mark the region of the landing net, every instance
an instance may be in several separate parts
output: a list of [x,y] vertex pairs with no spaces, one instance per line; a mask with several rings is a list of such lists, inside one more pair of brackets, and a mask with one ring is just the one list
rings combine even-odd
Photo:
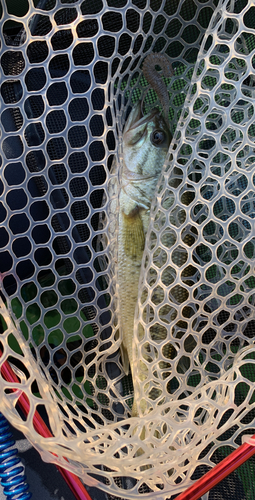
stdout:
[[[169,499],[189,486],[193,480],[216,464],[242,443],[242,435],[254,435],[255,325],[254,315],[255,211],[255,133],[254,110],[255,86],[255,3],[251,0],[224,1],[112,0],[24,0],[14,7],[14,2],[1,1],[1,137],[2,159],[0,170],[0,266],[2,290],[1,311],[0,364],[9,361],[20,383],[7,382],[0,371],[1,410],[11,423],[25,434],[46,461],[57,463],[81,477],[85,483],[99,487],[110,494],[130,499],[140,496]],[[142,72],[143,61],[150,52],[163,52],[172,64],[174,75],[165,81],[170,100],[169,121],[173,139],[155,194],[142,264],[134,338],[134,376],[125,375],[120,354],[119,309],[116,261],[113,249],[117,247],[118,223],[117,211],[121,177],[121,136],[127,115],[138,100],[144,98],[145,114],[160,104],[157,94],[151,89]],[[54,435],[44,439],[35,429],[33,421],[35,410],[42,414]],[[17,408],[21,394],[26,395],[30,409],[26,418]],[[139,417],[130,417],[134,398],[137,403]],[[111,168],[116,157],[119,167],[116,171]]]

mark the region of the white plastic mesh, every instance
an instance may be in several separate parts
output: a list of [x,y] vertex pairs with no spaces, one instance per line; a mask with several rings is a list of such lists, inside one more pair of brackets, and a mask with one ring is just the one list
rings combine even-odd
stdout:
[[[154,495],[166,499],[186,488],[199,474],[199,466],[211,467],[241,443],[242,434],[254,433],[254,286],[255,239],[254,234],[254,95],[255,5],[250,0],[216,2],[210,1],[127,0],[43,1],[33,2],[20,2],[20,12],[2,1],[1,90],[2,159],[0,187],[0,269],[5,303],[1,302],[1,364],[8,359],[21,383],[8,383],[1,372],[1,410],[15,426],[24,432],[47,461],[56,462],[78,474],[88,484],[94,484],[113,494],[129,498]],[[128,109],[145,96],[145,113],[159,102],[142,75],[142,60],[151,52],[164,52],[172,63],[175,75],[167,82],[170,100],[169,121],[174,137],[153,205],[141,275],[135,333],[133,382],[140,418],[130,418],[133,399],[132,377],[124,375],[119,352],[118,324],[119,318],[117,271],[112,249],[117,247],[119,172],[110,172],[114,154],[121,165],[121,135]],[[44,438],[35,431],[33,419],[36,408],[48,419],[53,438]],[[16,409],[21,392],[29,399],[30,411],[26,420]]]

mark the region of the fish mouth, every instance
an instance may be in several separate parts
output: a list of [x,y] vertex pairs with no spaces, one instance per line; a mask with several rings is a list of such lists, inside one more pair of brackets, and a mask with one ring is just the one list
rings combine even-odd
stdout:
[[153,108],[150,114],[144,115],[142,114],[141,101],[139,101],[137,106],[137,110],[133,117],[132,116],[132,120],[128,126],[128,131],[132,130],[145,124],[149,121],[154,118],[155,115],[159,113],[159,111],[157,108]]

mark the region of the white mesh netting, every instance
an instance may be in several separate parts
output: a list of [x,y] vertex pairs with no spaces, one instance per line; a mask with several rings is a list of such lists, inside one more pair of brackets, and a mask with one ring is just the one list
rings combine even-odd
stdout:
[[[1,131],[2,163],[0,169],[0,267],[3,298],[1,302],[1,365],[8,360],[20,382],[7,382],[2,369],[0,383],[1,410],[9,420],[29,438],[45,460],[57,463],[79,475],[88,484],[93,484],[112,494],[128,498],[157,496],[166,499],[185,489],[201,471],[212,467],[241,443],[242,434],[254,434],[255,326],[254,312],[255,214],[255,128],[254,111],[255,83],[255,5],[254,1],[168,0],[25,0],[17,4],[1,1]],[[160,101],[142,74],[142,63],[150,52],[164,53],[172,64],[174,75],[165,80],[170,100],[169,117],[170,129],[174,135],[152,207],[141,272],[133,351],[133,376],[125,375],[120,354],[119,321],[120,314],[117,272],[118,200],[120,191],[122,150],[121,137],[127,114],[139,99],[144,99],[144,113],[148,113]],[[36,410],[48,421],[53,437],[44,439],[36,430],[33,421]],[[21,393],[30,401],[27,418],[17,409]],[[140,417],[130,417],[134,398]],[[110,170],[116,155],[118,168]]]

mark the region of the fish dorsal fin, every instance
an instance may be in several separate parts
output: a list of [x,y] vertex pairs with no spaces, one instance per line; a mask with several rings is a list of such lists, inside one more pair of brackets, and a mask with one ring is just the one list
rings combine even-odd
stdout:
[[128,215],[123,212],[123,218],[124,244],[124,250],[126,255],[132,259],[140,261],[142,257],[144,249],[145,243],[145,237],[142,220],[139,211],[140,211],[139,207],[135,207]]

